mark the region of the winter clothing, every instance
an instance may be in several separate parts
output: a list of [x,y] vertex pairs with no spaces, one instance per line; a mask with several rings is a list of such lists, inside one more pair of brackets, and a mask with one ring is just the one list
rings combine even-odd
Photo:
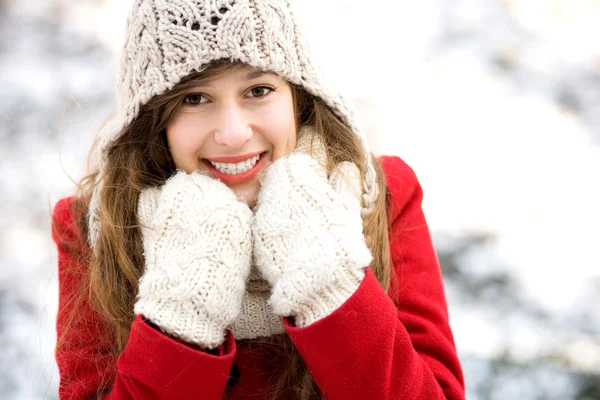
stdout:
[[[283,367],[270,362],[269,348],[249,339],[281,333],[288,334],[327,400],[377,399],[464,399],[464,382],[451,333],[439,266],[421,207],[421,188],[412,170],[397,157],[381,158],[389,188],[388,205],[389,233],[394,275],[401,285],[390,290],[401,299],[396,305],[383,289],[368,266],[372,257],[362,234],[362,217],[371,212],[378,195],[375,170],[367,143],[343,98],[329,88],[314,64],[291,10],[290,0],[135,0],[128,21],[118,86],[118,116],[101,131],[101,144],[96,155],[99,172],[90,205],[88,237],[83,238],[75,228],[71,197],[57,203],[53,217],[53,237],[59,249],[59,310],[56,330],[62,343],[55,353],[61,376],[60,399],[100,398],[109,399],[221,399],[225,392],[229,399],[263,399]],[[326,171],[318,144],[313,155],[306,155],[303,140],[313,135],[300,131],[298,152],[274,161],[265,172],[254,218],[225,186],[201,174],[178,172],[161,187],[142,191],[138,214],[142,226],[145,266],[134,311],[136,315],[124,353],[115,356],[110,351],[114,339],[105,320],[87,301],[72,303],[85,289],[86,261],[77,255],[94,252],[100,227],[98,212],[109,148],[153,97],[166,93],[194,71],[201,71],[217,60],[239,61],[258,69],[271,71],[323,101],[361,141],[365,158],[365,182],[360,186],[356,166],[344,162],[332,171]],[[79,313],[72,322],[65,317],[74,306]],[[79,245],[71,246],[60,237],[76,238]],[[113,390],[98,393],[104,382]]]
[[236,339],[251,339],[275,335],[285,333],[285,329],[283,325],[281,317],[273,312],[272,308],[268,301],[271,296],[271,287],[267,281],[263,278],[255,265],[252,265],[250,275],[246,284],[246,291],[243,299],[241,312],[235,320],[230,328],[233,334]]
[[[293,154],[276,160],[266,171],[258,198],[252,232],[254,239],[254,261],[261,273],[274,289],[270,301],[274,312],[282,316],[295,316],[295,326],[303,327],[327,316],[340,306],[357,290],[365,275],[365,268],[373,260],[370,251],[365,242],[360,211],[360,174],[355,164],[347,162],[341,164],[327,177],[325,146],[311,128],[306,126],[299,134],[298,147]],[[305,151],[311,149],[310,144],[317,157],[312,157]]]
[[[368,266],[360,286],[343,304],[328,315],[305,327],[295,326],[289,318],[281,319],[287,334],[298,349],[317,384],[328,400],[402,399],[451,400],[465,399],[464,380],[448,321],[448,314],[440,269],[421,207],[422,191],[414,172],[399,157],[381,157],[388,187],[388,225],[394,276],[399,279],[399,285],[386,294]],[[57,349],[56,358],[61,376],[60,399],[78,399],[95,397],[101,381],[112,383],[112,391],[99,394],[104,399],[221,399],[225,392],[229,399],[266,399],[266,392],[282,366],[272,364],[269,348],[246,341],[236,342],[234,335],[228,330],[225,342],[212,354],[188,346],[155,329],[139,314],[134,321],[126,348],[120,356],[108,352],[113,339],[105,321],[87,302],[77,304],[78,316],[67,328],[65,316],[76,294],[81,292],[87,264],[77,254],[89,254],[90,248],[78,233],[73,221],[72,198],[65,198],[56,205],[53,216],[53,237],[59,249],[59,312],[57,320],[57,333],[66,343]],[[80,246],[70,246],[59,237],[79,238]],[[399,300],[396,305],[388,295],[397,295]]]
[[142,191],[138,203],[138,217],[142,226],[145,268],[139,284],[139,294],[134,310],[136,314],[142,314],[163,330],[180,340],[198,345],[203,348],[213,349],[223,343],[226,329],[238,316],[245,290],[245,282],[249,274],[252,255],[252,242],[250,225],[253,215],[246,203],[238,200],[234,192],[223,183],[196,171],[190,174],[180,170],[159,188],[148,188]]
[[291,0],[230,0],[212,1],[182,0],[135,0],[126,25],[126,35],[117,90],[119,115],[101,131],[101,143],[97,157],[101,173],[92,200],[89,224],[89,242],[93,246],[101,228],[98,218],[97,204],[102,188],[102,176],[105,167],[108,147],[138,114],[141,106],[147,103],[152,97],[165,93],[194,71],[203,71],[210,62],[223,59],[240,61],[258,69],[271,71],[322,100],[362,141],[366,162],[366,176],[362,196],[363,215],[370,212],[378,195],[374,168],[366,139],[356,126],[352,111],[340,95],[328,87],[315,64],[292,11]]
[[[136,314],[142,314],[165,331],[183,341],[211,349],[223,343],[226,328],[234,321],[236,339],[250,339],[284,332],[279,316],[296,316],[295,325],[305,326],[328,315],[346,301],[357,289],[365,275],[364,268],[371,262],[371,255],[362,235],[362,220],[360,214],[360,185],[358,168],[354,164],[345,162],[336,167],[327,183],[325,147],[312,127],[306,126],[299,133],[297,153],[276,161],[269,167],[263,180],[254,223],[254,253],[251,248],[250,225],[252,214],[246,205],[237,200],[230,188],[218,181],[198,173],[188,175],[181,170],[160,188],[148,188],[141,193],[138,210],[144,241],[146,268],[140,283],[139,299],[135,307]],[[251,287],[244,299],[244,313],[240,313],[241,300],[244,293],[252,252],[265,286],[258,293]],[[267,305],[262,294],[274,290]]]

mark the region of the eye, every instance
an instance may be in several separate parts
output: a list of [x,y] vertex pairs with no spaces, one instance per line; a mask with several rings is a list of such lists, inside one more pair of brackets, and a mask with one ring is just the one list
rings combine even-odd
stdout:
[[183,103],[187,105],[196,105],[204,103],[200,100],[205,96],[201,94],[190,94],[186,96],[185,96],[183,100]]
[[267,96],[270,92],[276,90],[272,88],[267,86],[257,86],[252,88],[247,92],[252,95],[251,97],[255,98],[259,98]]

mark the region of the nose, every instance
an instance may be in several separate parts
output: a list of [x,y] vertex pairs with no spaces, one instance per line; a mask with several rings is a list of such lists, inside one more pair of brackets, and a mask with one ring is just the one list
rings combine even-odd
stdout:
[[240,109],[234,106],[228,106],[221,111],[214,137],[217,144],[232,147],[241,147],[249,140],[250,140],[253,134],[251,127]]

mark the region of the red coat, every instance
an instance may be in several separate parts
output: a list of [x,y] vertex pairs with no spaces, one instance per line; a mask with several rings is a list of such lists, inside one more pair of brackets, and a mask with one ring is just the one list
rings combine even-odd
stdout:
[[[389,190],[389,236],[395,272],[399,279],[400,287],[398,308],[385,292],[369,268],[361,285],[349,300],[329,316],[304,328],[297,328],[284,318],[285,327],[325,397],[330,400],[402,399],[411,400],[464,400],[464,380],[450,327],[440,268],[421,206],[422,189],[413,170],[398,157],[381,157]],[[67,332],[67,345],[55,353],[60,373],[60,399],[93,399],[102,377],[115,381],[112,391],[103,395],[102,399],[222,399],[230,374],[240,377],[227,393],[230,400],[260,399],[259,391],[267,386],[268,350],[248,352],[247,347],[236,343],[229,330],[219,355],[212,355],[189,347],[165,335],[152,327],[139,316],[134,320],[126,349],[117,359],[109,354],[110,336],[101,318],[86,304],[76,305],[79,317]],[[77,260],[74,252],[59,242],[57,232],[72,237],[77,234],[71,221],[71,198],[64,198],[55,205],[53,220],[53,237],[58,247],[59,291],[59,312],[57,320],[57,332],[60,337],[64,328],[64,319],[60,312],[71,305],[71,297],[85,271],[85,265]]]

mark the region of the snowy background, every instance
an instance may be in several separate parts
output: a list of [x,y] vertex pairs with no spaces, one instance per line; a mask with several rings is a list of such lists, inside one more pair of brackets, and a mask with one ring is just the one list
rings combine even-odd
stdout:
[[[376,153],[401,155],[415,170],[425,191],[424,207],[441,260],[455,338],[466,377],[468,399],[477,400],[600,400],[600,39],[600,0],[424,0],[417,2],[346,0],[301,0],[298,7],[314,51],[324,70],[353,102]],[[129,0],[0,0],[0,255],[0,399],[57,399],[58,372],[53,357],[55,312],[57,307],[56,250],[50,236],[50,212],[58,199],[71,193],[85,166],[87,150],[103,118],[113,109],[118,57]]]

